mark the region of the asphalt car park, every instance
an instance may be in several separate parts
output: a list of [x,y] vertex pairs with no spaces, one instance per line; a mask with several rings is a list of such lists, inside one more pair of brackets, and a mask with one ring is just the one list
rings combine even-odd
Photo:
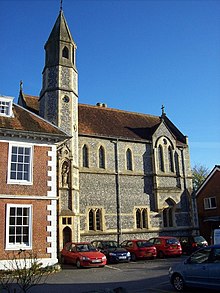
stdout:
[[[48,293],[52,292],[55,293],[61,292],[70,293],[98,293],[111,292],[111,290],[118,288],[124,288],[126,293],[167,293],[176,292],[170,283],[168,275],[168,271],[170,266],[180,262],[187,258],[185,255],[180,257],[176,257],[150,260],[140,260],[135,262],[131,261],[130,263],[122,263],[107,265],[102,268],[87,268],[77,269],[75,265],[69,264],[62,265],[62,270],[59,272],[49,276],[45,284],[32,288],[30,292],[37,293],[35,292]],[[185,291],[185,293],[194,292],[202,293],[207,291],[193,289]]]

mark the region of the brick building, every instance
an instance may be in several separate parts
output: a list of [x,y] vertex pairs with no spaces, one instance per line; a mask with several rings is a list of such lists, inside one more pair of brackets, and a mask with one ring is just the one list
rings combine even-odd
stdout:
[[13,98],[4,96],[0,96],[0,148],[1,152],[0,163],[0,179],[1,183],[0,196],[0,212],[1,216],[0,235],[0,270],[10,268],[7,263],[8,259],[14,258],[13,253],[17,253],[20,249],[31,251],[39,258],[40,258],[45,266],[57,263],[57,228],[56,223],[57,219],[56,156],[56,144],[61,141],[69,137],[55,126],[49,123],[40,117],[13,103]]
[[220,166],[216,165],[204,181],[196,193],[196,198],[198,213],[199,227],[201,235],[203,235],[210,244],[212,243],[213,233],[214,229],[219,229],[220,225]]
[[52,123],[72,138],[64,141],[57,147],[58,177],[57,175],[58,198],[58,251],[62,248],[64,243],[68,241],[91,240],[95,238],[110,238],[119,241],[129,238],[149,238],[154,235],[163,234],[170,235],[189,234],[197,230],[194,220],[194,212],[191,199],[192,183],[189,149],[187,137],[171,122],[162,108],[161,116],[156,116],[131,112],[109,108],[103,102],[93,106],[78,103],[78,74],[76,64],[76,44],[72,37],[63,13],[62,8],[45,45],[46,56],[43,77],[42,89],[39,97],[27,96],[21,89],[18,103]]

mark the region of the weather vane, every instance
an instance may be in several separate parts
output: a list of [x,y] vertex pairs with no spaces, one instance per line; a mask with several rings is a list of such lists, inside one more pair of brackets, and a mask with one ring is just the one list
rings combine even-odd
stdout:
[[60,11],[62,11],[63,7],[63,0],[60,0]]

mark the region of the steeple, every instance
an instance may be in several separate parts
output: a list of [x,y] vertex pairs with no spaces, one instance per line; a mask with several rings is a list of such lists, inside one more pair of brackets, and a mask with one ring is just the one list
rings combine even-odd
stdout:
[[[43,71],[43,83],[40,95],[40,115],[51,122],[60,127],[65,131],[70,134],[72,133],[72,125],[63,121],[62,116],[65,115],[62,110],[63,101],[71,100],[68,104],[69,109],[71,109],[71,104],[75,105],[77,112],[76,102],[78,95],[78,73],[76,67],[76,45],[72,37],[62,9],[60,11],[49,37],[44,47],[45,51],[45,65]],[[67,109],[67,103],[66,105],[65,109]]]
[[72,138],[67,141],[58,147],[59,151],[58,162],[58,187],[59,205],[59,245],[61,250],[64,240],[62,239],[64,226],[62,218],[71,217],[71,232],[72,238],[68,241],[79,241],[79,236],[77,232],[80,226],[79,219],[79,167],[78,158],[79,154],[78,145],[78,73],[76,67],[76,45],[72,37],[62,10],[62,3],[61,1],[60,11],[53,28],[44,47],[46,52],[45,63],[43,71],[43,83],[40,98],[40,115],[45,119],[56,125]]
[[61,65],[74,66],[75,68],[75,55],[76,45],[72,37],[65,18],[64,15],[63,10],[61,9],[58,16],[54,26],[46,43],[44,49],[45,47],[46,53],[46,58],[45,67],[50,66],[55,66],[61,64]]

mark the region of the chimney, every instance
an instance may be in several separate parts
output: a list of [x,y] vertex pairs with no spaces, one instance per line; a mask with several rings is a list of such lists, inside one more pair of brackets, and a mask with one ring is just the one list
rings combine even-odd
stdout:
[[107,104],[98,102],[96,105],[96,106],[100,107],[107,108]]

